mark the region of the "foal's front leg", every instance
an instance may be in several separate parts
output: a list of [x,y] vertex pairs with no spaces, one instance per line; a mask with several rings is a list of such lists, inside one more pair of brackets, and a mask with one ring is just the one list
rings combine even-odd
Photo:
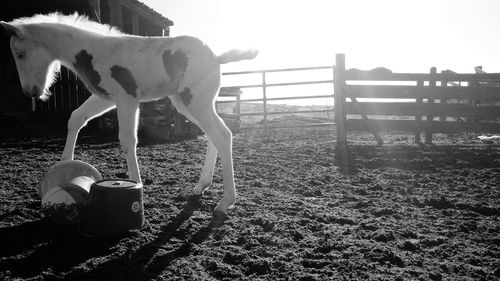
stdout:
[[121,146],[125,154],[126,158],[129,179],[133,180],[141,185],[142,183],[140,175],[136,152],[137,140],[138,117],[139,113],[139,103],[135,100],[133,101],[129,100],[129,102],[122,103],[117,105],[117,113],[119,125],[119,138]]
[[73,160],[74,156],[74,151],[78,134],[81,129],[92,119],[103,114],[108,111],[114,108],[114,102],[110,100],[106,100],[99,97],[95,95],[92,95],[78,108],[72,112],[68,122],[68,132],[66,141],[64,149],[60,160]]

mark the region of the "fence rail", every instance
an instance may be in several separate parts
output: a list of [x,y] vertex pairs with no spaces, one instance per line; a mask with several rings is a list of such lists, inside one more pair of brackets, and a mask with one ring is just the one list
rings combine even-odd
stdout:
[[[415,86],[369,85],[346,85],[342,88],[347,92],[347,97],[366,98],[373,98],[410,99],[420,98],[429,99],[466,99],[495,100],[500,101],[500,97],[497,87],[466,87],[456,86],[452,87],[444,86]],[[347,77],[345,78],[350,80],[353,78]]]
[[356,80],[379,81],[432,81],[436,82],[445,81],[468,81],[479,80],[487,82],[488,81],[498,81],[499,73],[456,73],[448,71],[441,73],[431,73],[434,75],[430,75],[426,73],[394,73],[384,68],[379,68],[369,71],[354,69],[344,70],[346,80]]
[[372,119],[367,121],[359,119],[348,119],[345,123],[346,127],[348,127],[350,131],[364,131],[366,132],[371,130],[382,131],[400,131],[440,133],[458,133],[463,132],[486,133],[484,132],[500,133],[500,128],[498,123],[478,122],[461,122],[439,121],[436,120],[431,122],[417,122],[413,120],[380,120]]
[[347,115],[359,114],[359,112],[369,115],[407,116],[416,116],[420,115],[429,116],[449,116],[453,117],[462,116],[467,116],[475,118],[500,118],[500,110],[499,106],[487,105],[476,105],[460,103],[407,103],[385,102],[361,102],[357,104],[349,103],[345,103],[345,111]]
[[[303,85],[307,85],[334,84],[333,74],[334,66],[319,66],[317,67],[310,67],[275,69],[250,71],[228,72],[222,74],[223,76],[250,75],[260,74],[261,83],[255,84],[232,85],[229,87],[222,87],[222,93],[225,88],[230,89],[240,89],[261,88],[262,98],[251,98],[232,100],[218,100],[216,104],[232,103],[237,102],[238,111],[231,114],[221,114],[226,117],[235,118],[239,120],[243,117],[248,116],[263,116],[262,122],[263,126],[252,126],[242,127],[239,129],[270,128],[281,128],[292,127],[288,125],[278,126],[269,126],[269,122],[268,115],[275,115],[298,114],[332,112],[332,109],[314,110],[302,110],[280,111],[269,111],[268,102],[275,101],[285,101],[305,99],[317,99],[334,98],[333,91],[328,94],[324,94],[277,97],[270,97],[268,90],[273,87],[299,86]],[[269,73],[277,73],[313,71],[316,70],[330,70],[332,78],[319,80],[290,82],[272,83],[267,82]],[[256,112],[246,112],[242,113],[239,109],[241,108],[241,103],[259,103],[263,106],[262,111]],[[310,126],[321,126],[332,125],[332,121],[323,123],[293,125],[293,127]]]

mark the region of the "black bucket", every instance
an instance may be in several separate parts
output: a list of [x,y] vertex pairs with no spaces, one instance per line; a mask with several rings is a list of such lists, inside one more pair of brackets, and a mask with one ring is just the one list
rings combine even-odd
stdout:
[[91,236],[110,235],[122,233],[132,229],[142,228],[144,224],[143,189],[142,186],[131,180],[115,179],[110,180],[103,180],[93,183],[90,189],[87,212],[87,218],[80,224],[80,230],[83,234]]

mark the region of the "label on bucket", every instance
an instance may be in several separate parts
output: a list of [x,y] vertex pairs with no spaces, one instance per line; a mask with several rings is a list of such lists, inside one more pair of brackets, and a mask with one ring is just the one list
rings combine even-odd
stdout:
[[137,201],[136,201],[132,203],[131,208],[132,212],[137,213],[140,209],[140,203]]

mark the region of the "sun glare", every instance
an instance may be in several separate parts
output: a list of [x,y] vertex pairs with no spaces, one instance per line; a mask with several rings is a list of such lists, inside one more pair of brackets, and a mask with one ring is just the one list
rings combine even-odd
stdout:
[[[258,60],[229,67],[263,67],[272,68],[334,64],[335,53],[346,53],[349,64],[359,68],[372,68],[383,66],[399,71],[419,72],[426,71],[432,66],[453,68],[457,71],[472,71],[473,66],[487,63],[484,58],[493,53],[498,42],[490,34],[495,23],[488,11],[486,3],[475,5],[467,1],[406,1],[392,0],[370,1],[363,0],[343,1],[328,0],[290,1],[277,0],[231,1],[223,0],[220,5],[220,18],[215,28],[219,41],[215,43],[215,49],[222,51],[230,46],[243,47],[254,47],[262,50]],[[490,42],[489,45],[479,47],[480,42]],[[478,18],[470,17],[472,9]],[[482,25],[484,15],[486,24]],[[499,57],[497,51],[493,56]],[[469,56],[463,56],[467,52]]]
[[[408,2],[394,1],[329,1],[323,0],[301,1],[270,1],[256,0],[254,1],[223,1],[220,7],[221,15],[216,30],[222,39],[216,43],[215,49],[226,49],[230,46],[259,48],[261,52],[259,59],[248,64],[270,68],[321,65],[333,65],[335,53],[355,54],[362,63],[361,67],[378,67],[377,58],[388,55],[410,58],[407,53],[415,52],[407,47],[410,42],[415,49],[425,49],[417,38],[420,29],[426,29],[426,23],[411,14],[420,13],[422,8],[418,5],[409,5]],[[426,36],[433,37],[432,32]]]
[[[329,1],[312,1],[321,3],[321,5],[311,5],[301,1],[247,1],[243,6],[240,1],[228,1],[221,5],[223,21],[219,21],[218,33],[227,35],[216,48],[226,48],[231,45],[239,47],[254,47],[260,49],[259,63],[266,67],[287,66],[295,66],[307,63],[320,63],[314,62],[319,54],[323,54],[332,44],[334,38],[328,34],[333,22],[325,11],[332,8]],[[332,64],[333,55],[329,53],[330,59],[322,57],[323,64]]]
[[495,14],[500,8],[500,1],[496,0],[377,0],[251,0],[215,0],[211,1],[193,0],[144,0],[149,4],[174,21],[171,36],[188,34],[202,39],[218,54],[233,48],[256,48],[260,50],[258,59],[225,66],[225,71],[237,70],[327,65],[333,65],[335,53],[346,53],[346,66],[367,69],[383,66],[398,72],[427,72],[431,66],[462,72],[472,72],[475,65],[481,65],[491,71],[500,71],[500,40],[496,35],[500,20]]

